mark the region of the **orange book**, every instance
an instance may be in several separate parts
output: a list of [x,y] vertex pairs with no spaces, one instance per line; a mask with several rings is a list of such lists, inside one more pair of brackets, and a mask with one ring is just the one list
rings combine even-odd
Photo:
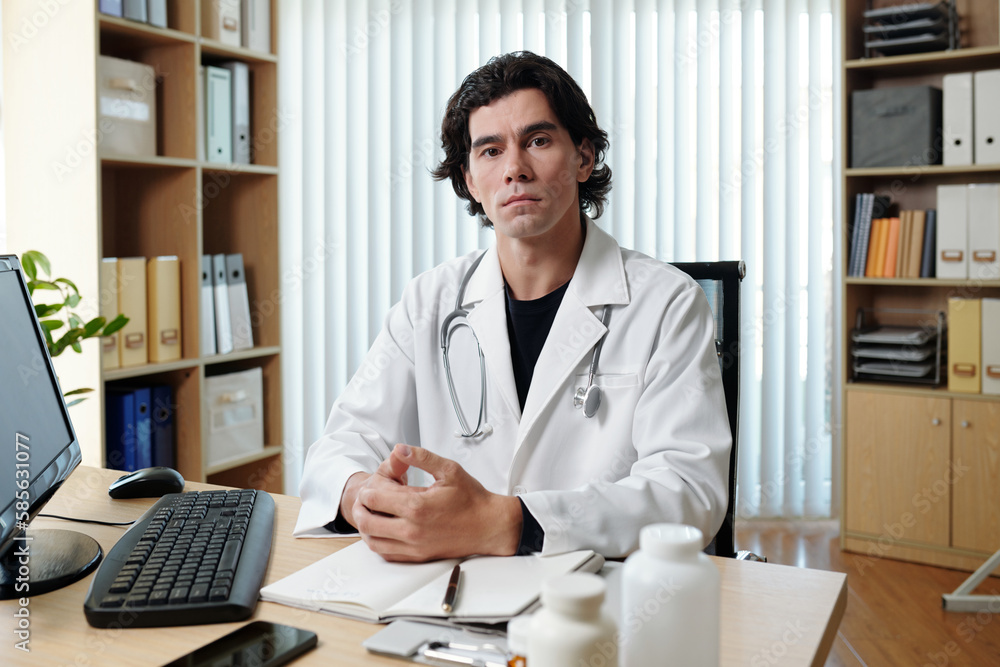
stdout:
[[889,228],[890,224],[888,218],[882,218],[880,226],[878,244],[876,250],[876,262],[873,277],[884,277],[884,272]]
[[912,235],[912,211],[907,210],[900,212],[900,238],[897,256],[896,273],[897,277],[905,277],[908,275],[909,251]]
[[874,219],[871,224],[871,230],[869,242],[869,248],[867,256],[866,267],[864,275],[867,277],[876,277],[876,273],[879,241],[883,220],[881,219]]
[[912,242],[910,248],[910,257],[907,277],[914,278],[920,278],[920,269],[923,253],[924,232],[926,220],[926,212],[923,210],[916,210],[912,212]]
[[900,220],[897,216],[889,219],[888,234],[885,257],[885,262],[882,275],[889,278],[896,277],[896,272],[900,235]]

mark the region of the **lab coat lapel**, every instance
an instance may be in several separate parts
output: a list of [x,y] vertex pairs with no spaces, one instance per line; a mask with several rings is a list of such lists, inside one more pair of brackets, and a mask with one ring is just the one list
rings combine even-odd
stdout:
[[521,413],[512,366],[510,346],[508,335],[504,284],[495,244],[486,253],[469,282],[463,300],[463,306],[470,309],[468,320],[476,335],[487,364],[487,372],[491,382],[497,389],[508,410],[519,420]]
[[[607,330],[600,318],[604,307],[629,303],[629,298],[621,251],[616,241],[587,218],[587,235],[580,259],[535,366],[529,391],[519,426],[517,448],[523,442],[538,418],[549,409],[553,400],[572,400],[558,391],[584,358],[588,359],[595,346]],[[612,311],[610,326],[613,326],[614,316]]]

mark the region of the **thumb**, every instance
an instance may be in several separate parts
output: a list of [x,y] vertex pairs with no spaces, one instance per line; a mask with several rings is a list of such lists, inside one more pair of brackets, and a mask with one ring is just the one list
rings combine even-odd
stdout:
[[451,476],[461,469],[457,463],[450,459],[440,456],[421,447],[414,447],[406,445],[397,445],[392,452],[391,459],[397,459],[402,464],[415,467],[431,474],[437,482]]

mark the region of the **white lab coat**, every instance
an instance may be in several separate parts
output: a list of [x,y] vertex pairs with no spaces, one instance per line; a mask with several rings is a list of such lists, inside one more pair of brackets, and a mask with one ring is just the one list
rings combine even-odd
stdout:
[[[681,271],[634,251],[624,250],[591,220],[580,259],[536,364],[522,415],[511,364],[503,280],[495,245],[489,249],[467,286],[463,304],[486,358],[488,423],[494,430],[488,437],[456,438],[458,425],[443,369],[440,334],[442,320],[454,309],[459,285],[480,250],[448,262],[412,279],[390,314],[361,367],[333,407],[323,436],[308,450],[301,487],[302,506],[294,534],[313,536],[336,517],[345,482],[356,471],[373,472],[397,442],[420,446],[458,462],[492,493],[518,494],[545,532],[543,554],[588,548],[610,557],[623,557],[638,547],[640,527],[654,522],[679,522],[699,527],[709,542],[722,523],[727,503],[728,457],[731,444],[710,308],[699,286]],[[462,327],[452,338],[450,356],[457,392],[470,427],[474,427],[479,408],[480,364],[470,329]],[[573,404],[575,391],[586,385],[593,349],[605,330],[608,334],[599,359],[595,382],[605,393],[597,414],[588,420]],[[607,329],[600,323],[605,305],[611,308]]]

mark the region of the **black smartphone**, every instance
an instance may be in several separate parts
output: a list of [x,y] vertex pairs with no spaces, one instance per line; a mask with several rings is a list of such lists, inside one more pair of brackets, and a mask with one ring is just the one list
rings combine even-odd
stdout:
[[254,621],[196,650],[169,663],[163,667],[275,667],[286,663],[316,646],[318,636],[310,631],[264,621]]

